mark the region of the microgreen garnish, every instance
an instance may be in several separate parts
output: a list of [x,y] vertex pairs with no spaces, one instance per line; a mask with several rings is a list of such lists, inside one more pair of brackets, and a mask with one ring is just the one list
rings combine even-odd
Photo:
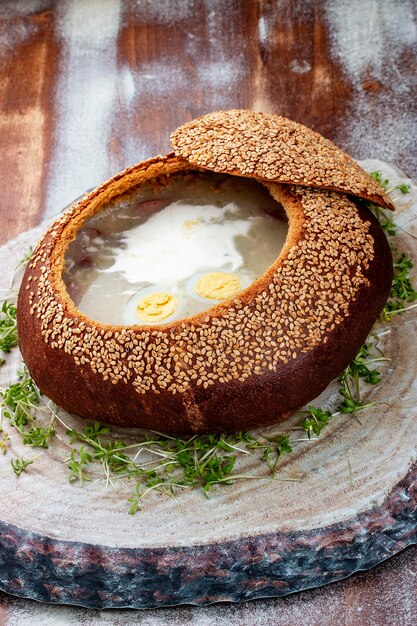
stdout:
[[71,452],[68,467],[70,471],[69,480],[70,483],[77,481],[79,481],[82,485],[84,481],[89,481],[91,480],[85,472],[84,466],[92,462],[92,456],[86,452],[84,446],[81,446],[78,450],[74,448]]
[[3,454],[4,456],[7,452],[7,447],[10,440],[10,437],[8,433],[3,432],[2,428],[0,428],[0,433],[2,433],[2,437],[0,439],[0,450]]
[[0,312],[0,349],[4,352],[10,352],[11,348],[17,345],[18,341],[17,332],[17,321],[16,317],[17,311],[16,306],[6,300],[2,304]]
[[410,192],[410,184],[404,184],[406,183],[395,186],[395,189],[399,189],[404,196]]
[[306,408],[309,410],[301,413],[307,415],[301,419],[301,426],[305,431],[310,439],[313,432],[317,436],[319,436],[323,428],[328,425],[329,422],[332,417],[331,411],[324,411],[323,409],[310,405]]
[[[394,272],[390,297],[380,316],[384,320],[389,321],[393,315],[400,314],[407,310],[407,304],[414,303],[417,299],[417,293],[412,284],[410,273],[414,266],[413,262],[406,252],[398,253],[397,248],[391,243],[390,245],[394,260],[393,266]],[[404,232],[414,237],[416,236],[395,224],[391,216],[386,213],[383,209],[370,202],[366,202],[367,206],[376,216],[385,232],[391,237],[396,236],[398,227]],[[410,188],[410,184],[400,184],[393,187],[389,188],[389,180],[382,177],[381,171],[371,172],[371,177],[375,180],[388,192],[398,189],[403,194],[409,193]]]
[[383,178],[381,170],[377,170],[370,173],[370,175],[375,181],[379,183],[382,188],[388,193],[398,189],[403,195],[408,194],[410,189],[410,185],[405,183],[396,185],[390,188],[390,182],[388,178]]
[[[274,476],[278,462],[283,455],[292,451],[288,436],[282,434],[253,436],[245,431],[234,435],[214,435],[194,436],[187,439],[167,436],[160,433],[145,433],[136,443],[129,445],[120,440],[111,439],[111,429],[96,422],[80,431],[73,429],[66,430],[71,443],[82,442],[82,447],[72,449],[69,459],[70,482],[89,480],[88,473],[89,466],[97,462],[101,464],[107,482],[116,488],[115,481],[122,479],[135,480],[134,494],[129,499],[131,514],[141,509],[141,501],[154,491],[173,497],[178,491],[188,488],[201,488],[206,498],[214,485],[230,484],[237,480],[256,477],[233,473],[238,456],[258,449],[261,458],[267,465],[270,476]],[[283,478],[279,480],[299,480],[292,478]],[[139,464],[138,460],[140,455],[144,458]]]
[[33,253],[33,248],[31,245],[28,250],[23,256],[17,264],[14,269],[16,270],[25,264],[29,261]]
[[33,381],[30,377],[25,367],[23,370],[17,373],[19,380],[5,389],[0,389],[0,395],[2,398],[2,403],[5,408],[4,414],[10,421],[12,425],[21,430],[29,423],[35,420],[33,414],[39,405],[40,399],[39,393]]
[[389,185],[389,180],[387,179],[383,179],[381,170],[371,171],[370,176],[385,190],[387,190]]
[[[393,237],[397,234],[397,230],[399,229],[408,234],[412,234],[400,227],[393,221],[391,212],[386,212],[380,207],[369,201],[364,202],[368,208],[378,219],[383,229],[388,235]],[[382,171],[372,171],[370,174],[373,179],[380,184],[383,189],[388,193],[398,189],[404,196],[410,192],[410,185],[403,183],[389,188],[389,180],[382,177]]]
[[23,472],[27,472],[27,470],[28,466],[32,464],[37,457],[32,457],[34,458],[28,459],[23,457],[11,460],[11,465],[16,476],[20,476]]
[[388,236],[396,236],[398,228],[398,226],[393,220],[390,213],[385,212],[382,208],[370,202],[366,202],[367,207],[373,213],[380,223],[381,226]]
[[12,289],[13,285],[18,269],[25,265],[30,259],[33,253],[33,248],[31,245],[28,251],[27,251],[17,264],[14,269],[12,273],[9,286],[10,290]]
[[48,426],[41,426],[37,424],[37,414],[41,408],[40,405],[40,393],[25,367],[18,375],[19,380],[15,383],[4,389],[0,387],[0,405],[3,410],[4,415],[17,430],[21,435],[24,444],[33,447],[37,447],[48,448],[48,441],[54,437],[55,433],[53,426],[55,417],[53,414]]
[[381,314],[381,318],[389,321],[394,315],[403,313],[407,308],[407,304],[414,303],[417,299],[417,291],[415,290],[411,281],[410,272],[414,266],[413,262],[407,253],[403,253],[395,259],[393,264],[394,272],[390,297]]
[[[339,392],[343,399],[338,411],[342,413],[355,413],[369,407],[374,406],[377,402],[372,402],[364,403],[362,399],[361,386],[361,380],[371,385],[375,385],[381,383],[381,374],[377,369],[372,369],[368,366],[378,362],[388,361],[390,360],[381,355],[373,355],[371,346],[368,344],[364,344],[356,356],[349,365],[342,373],[340,377],[340,387]],[[375,348],[378,341],[377,338],[374,347]]]
[[247,448],[250,450],[254,449],[263,450],[262,459],[267,465],[273,477],[276,473],[278,462],[284,454],[290,454],[293,450],[290,443],[289,436],[281,433],[275,436],[261,435],[258,439],[251,436],[249,432],[244,432],[237,435],[239,442],[247,441]]

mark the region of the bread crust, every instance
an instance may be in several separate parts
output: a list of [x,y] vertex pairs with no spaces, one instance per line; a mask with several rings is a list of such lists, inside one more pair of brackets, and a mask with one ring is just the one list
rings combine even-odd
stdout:
[[364,341],[389,295],[392,277],[392,258],[385,236],[377,221],[360,202],[330,191],[273,183],[268,184],[269,191],[283,206],[288,216],[289,232],[284,248],[275,263],[257,280],[237,297],[192,317],[156,327],[107,325],[91,320],[77,310],[66,291],[62,278],[65,250],[84,222],[118,196],[147,181],[192,169],[184,159],[171,154],[145,161],[121,173],[95,190],[69,209],[47,232],[39,243],[24,275],[18,301],[18,324],[20,348],[27,367],[41,390],[61,407],[84,417],[121,425],[148,428],[169,433],[189,433],[228,432],[259,427],[282,420],[319,394],[326,386],[353,358]]

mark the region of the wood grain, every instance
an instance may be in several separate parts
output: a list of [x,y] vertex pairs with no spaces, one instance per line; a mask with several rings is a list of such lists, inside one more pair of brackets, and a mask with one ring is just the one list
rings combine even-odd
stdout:
[[192,20],[181,19],[181,14],[171,14],[170,19],[145,22],[139,21],[135,2],[127,3],[124,22],[120,32],[118,57],[120,66],[128,65],[135,85],[135,102],[130,111],[130,123],[128,127],[122,122],[126,117],[126,110],[120,110],[117,125],[117,141],[126,146],[133,129],[142,142],[143,155],[147,157],[170,150],[169,133],[185,121],[219,108],[245,108],[251,106],[257,80],[257,56],[256,23],[257,3],[233,1],[224,4],[221,11],[212,10],[211,3],[199,0],[193,4]]
[[[214,109],[244,107],[281,113],[315,128],[359,158],[379,156],[399,164],[409,175],[417,172],[411,143],[412,124],[416,119],[413,45],[409,35],[415,22],[412,0],[396,3],[405,17],[386,25],[386,15],[378,16],[374,5],[366,9],[356,0],[353,12],[361,22],[380,29],[368,43],[366,55],[360,56],[361,42],[352,42],[351,57],[346,58],[344,43],[349,34],[337,19],[346,7],[344,0],[302,2],[257,0],[252,2],[207,0],[179,3],[162,3],[159,9],[147,1],[110,0],[105,6],[112,20],[117,13],[120,23],[116,40],[107,39],[100,23],[95,34],[89,25],[101,4],[98,0],[88,3],[72,0],[60,5],[40,0],[22,3],[3,2],[0,8],[0,114],[3,193],[0,203],[1,214],[7,218],[0,234],[1,241],[36,223],[47,207],[54,213],[89,187],[128,165],[148,156],[169,151],[168,132],[191,118]],[[111,56],[114,47],[114,62],[103,66],[103,49]],[[370,49],[371,41],[385,37],[384,46]],[[91,133],[83,132],[83,117],[92,123]],[[87,22],[81,35],[76,20],[82,25],[84,16]],[[71,107],[79,120],[71,116]]]
[[[321,2],[303,3],[302,9],[298,3],[288,2],[281,2],[277,11],[277,3],[265,2],[261,4],[255,25],[258,24],[260,66],[258,70],[258,94],[251,106],[255,109],[281,114],[311,127],[334,140],[338,128],[334,121],[343,119],[349,98],[350,87],[342,73],[341,65],[330,56],[327,27],[323,20]],[[260,37],[259,23],[266,31],[264,37]]]
[[[53,32],[54,15],[50,9],[31,13],[24,17],[18,14],[8,18],[0,15],[0,30],[3,35],[3,50],[0,59],[0,150],[2,155],[1,178],[3,182],[0,212],[4,226],[0,233],[0,241],[5,241],[12,236],[36,223],[41,215],[46,191],[46,170],[45,166],[48,162],[50,147],[50,136],[53,126],[53,118],[50,108],[57,48],[51,36]],[[10,37],[9,46],[4,42],[5,32]]]
[[[284,113],[324,133],[355,157],[377,156],[396,163],[410,175],[417,175],[415,147],[416,102],[415,59],[416,4],[411,0],[383,0],[376,2],[337,0],[302,0],[296,3],[286,0],[204,0],[156,3],[145,0],[107,0],[106,5],[120,5],[121,16],[116,49],[116,97],[100,131],[106,135],[109,156],[104,168],[96,149],[101,147],[98,123],[93,136],[84,142],[92,177],[104,178],[141,158],[168,150],[167,136],[170,130],[195,116],[216,108],[246,107]],[[1,155],[0,242],[39,222],[46,205],[64,205],[67,198],[60,192],[61,160],[81,140],[63,118],[64,98],[57,85],[65,84],[71,49],[62,43],[63,10],[82,7],[82,0],[16,2],[4,0],[0,6],[0,139]],[[118,612],[114,623],[217,623],[227,620],[250,624],[274,623],[371,625],[411,625],[416,621],[416,595],[417,547],[370,572],[324,589],[310,591],[288,599],[240,605],[154,612],[147,617]],[[99,624],[99,614],[61,607],[48,609],[29,602],[0,597],[0,624],[61,623]],[[90,28],[90,53],[85,68],[85,80],[94,80],[100,68],[100,47],[94,47],[100,33]],[[82,191],[73,179],[73,197]],[[97,107],[101,107],[100,88],[97,84]],[[97,0],[86,3],[101,9]],[[83,64],[82,53],[73,62]]]

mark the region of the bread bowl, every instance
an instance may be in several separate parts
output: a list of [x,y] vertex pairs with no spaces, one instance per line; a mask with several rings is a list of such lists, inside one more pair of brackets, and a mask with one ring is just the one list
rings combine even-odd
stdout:
[[[172,135],[175,153],[141,162],[114,177],[74,204],[55,222],[40,241],[25,272],[18,299],[18,327],[21,352],[30,373],[42,391],[64,409],[84,417],[127,426],[148,428],[169,433],[213,433],[255,428],[283,420],[318,395],[352,359],[364,341],[389,295],[392,277],[392,262],[389,246],[378,222],[358,198],[365,198],[392,210],[391,201],[379,185],[328,140],[299,124],[281,117],[245,111],[230,111],[211,114],[182,127]],[[257,279],[237,295],[195,315],[156,326],[103,324],[86,316],[73,303],[63,281],[66,251],[85,222],[117,199],[144,185],[168,184],[171,178],[184,172],[199,172],[211,170],[227,175],[251,177],[263,183],[288,217],[288,236],[276,261]]]

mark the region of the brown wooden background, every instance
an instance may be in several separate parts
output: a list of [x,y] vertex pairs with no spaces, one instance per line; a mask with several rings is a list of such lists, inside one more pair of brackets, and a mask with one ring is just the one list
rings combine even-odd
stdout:
[[[211,110],[242,107],[287,115],[320,131],[356,158],[374,157],[392,161],[413,177],[417,174],[415,142],[417,122],[416,55],[416,3],[412,0],[63,0],[1,0],[0,5],[0,244],[57,212],[84,191],[138,160],[169,150],[169,132],[183,122]],[[120,612],[105,615],[62,607],[52,608],[0,595],[0,626],[22,624],[216,624],[278,624],[323,625],[332,624],[411,625],[417,623],[417,548],[412,548],[371,572],[360,574],[342,583],[279,600],[203,608],[183,608],[139,614]]]

